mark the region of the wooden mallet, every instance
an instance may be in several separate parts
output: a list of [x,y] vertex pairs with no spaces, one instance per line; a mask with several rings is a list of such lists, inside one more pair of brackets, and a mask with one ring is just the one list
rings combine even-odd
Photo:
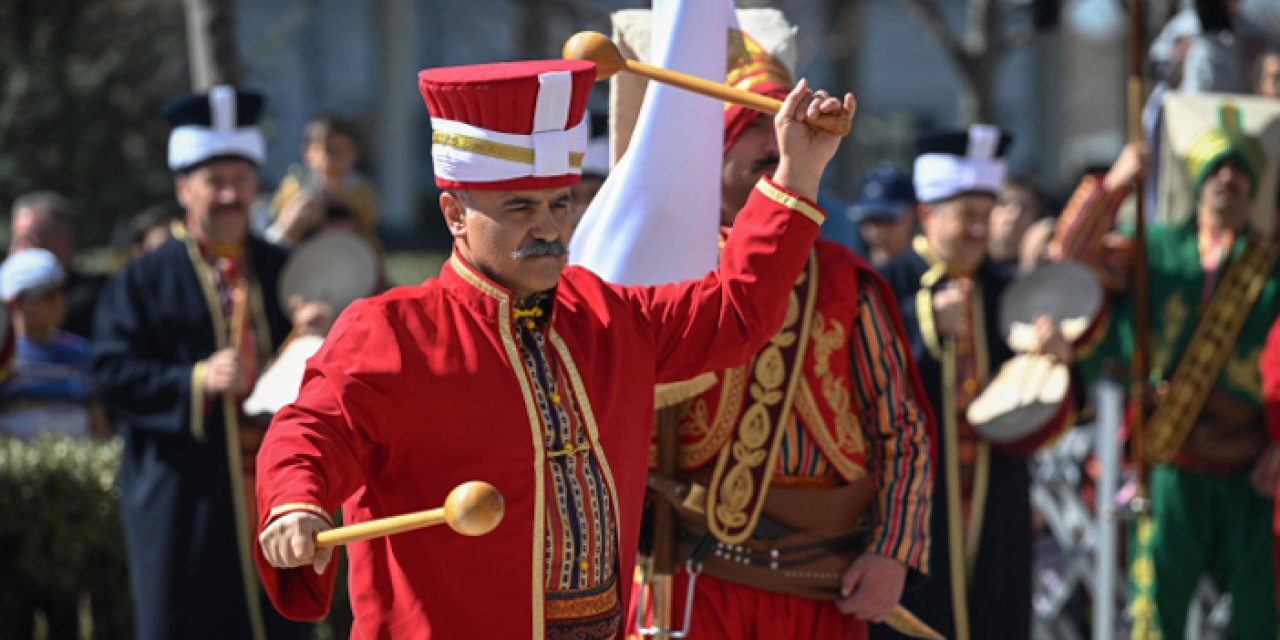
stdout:
[[504,512],[504,501],[502,495],[490,484],[480,481],[469,481],[455,487],[448,495],[444,507],[378,519],[320,532],[315,535],[315,546],[322,548],[391,535],[445,523],[456,532],[468,536],[478,536],[488,534],[501,522]]
[[[620,71],[628,71],[650,79],[700,94],[770,114],[776,114],[781,108],[783,103],[776,99],[756,94],[721,83],[624,58],[614,42],[604,35],[597,32],[584,31],[574,35],[565,42],[562,54],[565,59],[589,60],[597,64],[597,81],[608,78]],[[806,118],[806,123],[842,136],[847,134],[851,126],[849,120],[834,114],[825,114],[813,119]]]

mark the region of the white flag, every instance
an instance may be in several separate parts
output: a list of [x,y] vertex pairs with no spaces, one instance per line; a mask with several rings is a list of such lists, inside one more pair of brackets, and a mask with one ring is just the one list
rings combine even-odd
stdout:
[[[630,144],[590,205],[570,243],[570,260],[595,272],[605,280],[623,285],[651,285],[700,278],[716,267],[718,244],[724,106],[720,101],[650,81]],[[733,2],[700,0],[655,0],[652,15],[652,64],[723,83],[727,58],[728,30],[733,19]]]

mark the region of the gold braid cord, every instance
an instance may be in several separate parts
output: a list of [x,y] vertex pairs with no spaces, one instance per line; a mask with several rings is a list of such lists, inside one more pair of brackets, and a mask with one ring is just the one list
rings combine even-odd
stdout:
[[1195,331],[1172,377],[1167,395],[1156,408],[1148,426],[1147,459],[1158,464],[1170,461],[1181,447],[1204,406],[1215,382],[1236,346],[1236,342],[1250,311],[1256,302],[1279,253],[1275,243],[1268,242],[1254,234],[1249,237],[1247,246],[1240,258],[1231,264]]
[[807,268],[798,280],[789,297],[787,314],[782,328],[750,363],[751,379],[748,391],[751,403],[743,412],[731,440],[721,449],[708,490],[706,512],[708,528],[720,541],[731,544],[741,543],[751,536],[764,503],[783,428],[790,416],[797,383],[802,374],[816,296],[818,275],[816,255],[811,253]]

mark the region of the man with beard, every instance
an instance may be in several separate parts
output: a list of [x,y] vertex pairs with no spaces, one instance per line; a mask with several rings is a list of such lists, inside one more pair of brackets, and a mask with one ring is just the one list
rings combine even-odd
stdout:
[[[909,574],[918,578],[927,572],[931,482],[930,417],[921,404],[923,392],[890,291],[864,260],[836,242],[820,239],[808,257],[802,276],[792,280],[786,322],[746,364],[718,371],[716,383],[679,408],[678,424],[658,426],[679,429],[676,478],[655,477],[654,487],[682,487],[657,493],[677,510],[679,548],[703,568],[696,578],[681,570],[673,579],[671,621],[683,621],[687,590],[694,589],[688,639],[819,637],[865,639],[868,621],[882,621],[896,606]],[[751,229],[740,212],[756,181],[777,169],[780,141],[767,117],[736,105],[725,109],[720,221],[728,242]],[[748,60],[730,70],[727,83],[768,97],[785,98],[791,77],[784,64],[744,33]],[[690,492],[707,495],[696,510],[683,497]]]
[[[264,143],[255,123],[263,103],[261,96],[222,86],[168,103],[164,113],[174,127],[168,144],[177,200],[185,210],[183,221],[172,224],[173,238],[125,266],[107,285],[97,310],[93,346],[93,372],[104,403],[125,441],[120,478],[122,507],[138,638],[308,638],[310,627],[282,619],[267,603],[252,567],[251,548],[255,520],[246,497],[245,469],[251,469],[255,435],[237,412],[258,371],[291,331],[290,321],[278,308],[277,284],[286,253],[248,234],[248,209],[258,189],[258,169],[264,159]],[[301,304],[292,315],[294,331],[320,333],[327,322],[322,307]]]
[[[967,424],[966,409],[1011,355],[999,327],[999,300],[1013,273],[995,265],[988,259],[989,219],[1005,178],[1004,152],[1012,139],[992,125],[974,125],[968,130],[921,136],[913,174],[923,234],[913,241],[912,251],[880,268],[896,295],[910,339],[911,354],[920,368],[928,401],[938,419],[937,458],[938,477],[932,497],[930,580],[903,595],[902,604],[947,638],[1024,638],[1030,635],[1031,590],[1031,517],[1028,467],[1024,458],[995,449]],[[1071,349],[1057,324],[1042,316],[1036,320],[1034,351],[1070,362]],[[874,627],[872,638],[903,638],[891,629]],[[1060,416],[1041,429],[1058,429],[1065,426]]]
[[277,415],[259,458],[260,571],[277,608],[292,618],[317,619],[327,611],[334,581],[330,549],[317,550],[312,539],[341,504],[348,523],[435,507],[460,482],[478,478],[493,484],[506,499],[503,523],[483,538],[466,538],[441,526],[349,545],[356,637],[614,638],[620,633],[634,566],[656,383],[682,380],[745,361],[783,322],[787,299],[825,216],[811,201],[840,137],[802,123],[803,116],[852,118],[853,97],[840,101],[796,85],[773,122],[780,141],[777,169],[754,183],[719,267],[701,280],[651,288],[609,285],[584,268],[566,267],[565,245],[572,230],[569,188],[578,181],[586,139],[582,116],[597,69],[590,61],[548,60],[430,69],[419,73],[419,85],[432,119],[433,159],[444,219],[455,241],[453,254],[437,278],[353,304],[344,312],[319,353],[310,360],[298,400]]
[[[1138,526],[1130,574],[1135,637],[1183,638],[1188,607],[1203,573],[1209,572],[1218,586],[1232,595],[1231,627],[1235,638],[1274,638],[1277,632],[1269,496],[1275,485],[1275,447],[1269,448],[1259,364],[1268,330],[1280,311],[1280,271],[1275,243],[1249,224],[1262,176],[1271,169],[1263,146],[1243,129],[1239,111],[1229,100],[1219,105],[1214,124],[1194,139],[1186,154],[1185,168],[1195,194],[1195,214],[1183,225],[1153,225],[1145,231],[1149,267],[1150,371],[1155,406],[1148,419],[1144,448],[1149,462],[1150,520]],[[1116,296],[1102,342],[1080,360],[1087,377],[1094,378],[1111,362],[1127,366],[1136,342],[1131,323],[1134,295]],[[1098,215],[1114,215],[1128,183],[1142,172],[1134,151],[1125,151],[1116,167],[1130,167],[1120,180],[1086,181],[1071,201],[1100,207]]]

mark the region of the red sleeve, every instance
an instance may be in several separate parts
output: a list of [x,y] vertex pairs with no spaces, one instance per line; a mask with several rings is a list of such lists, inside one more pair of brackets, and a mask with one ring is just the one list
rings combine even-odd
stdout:
[[1273,440],[1280,442],[1280,320],[1277,320],[1269,332],[1260,362],[1260,371],[1263,393],[1263,400],[1269,432]]
[[[275,415],[258,454],[256,481],[260,531],[277,516],[302,509],[327,517],[363,484],[362,471],[374,443],[380,440],[376,425],[395,424],[392,398],[399,394],[401,366],[399,340],[380,308],[359,301],[339,318],[320,351],[309,361],[298,399]],[[255,561],[269,597],[282,614],[294,620],[316,620],[327,613],[335,581],[335,563],[325,575],[318,575],[309,566],[285,570],[273,568],[263,558],[260,546],[255,544]]]
[[721,254],[718,268],[701,280],[656,287],[622,289],[625,296],[638,299],[638,305],[655,334],[658,382],[675,382],[742,364],[760,349],[780,329],[787,311],[788,294],[799,276],[826,216],[816,204],[762,177],[735,221],[733,230]]

